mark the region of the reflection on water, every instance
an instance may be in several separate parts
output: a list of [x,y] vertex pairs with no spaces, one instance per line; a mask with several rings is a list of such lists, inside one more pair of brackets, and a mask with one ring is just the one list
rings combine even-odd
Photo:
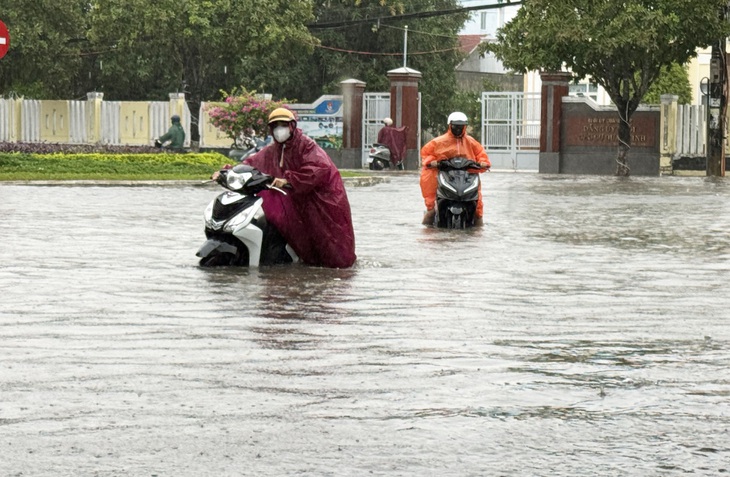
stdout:
[[0,475],[471,475],[721,475],[730,471],[727,432],[730,412],[730,311],[730,192],[727,181],[698,178],[613,178],[484,173],[485,228],[458,233],[421,227],[422,207],[416,174],[404,173],[373,187],[349,188],[359,260],[352,270],[331,270],[296,265],[251,269],[199,269],[194,254],[203,239],[202,209],[218,191],[211,187],[49,187],[0,185],[0,288],[4,291],[0,303],[0,444],[10,450],[0,462]]

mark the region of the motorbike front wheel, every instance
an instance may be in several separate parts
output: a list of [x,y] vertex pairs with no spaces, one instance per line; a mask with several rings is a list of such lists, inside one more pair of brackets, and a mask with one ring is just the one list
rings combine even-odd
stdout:
[[449,215],[449,217],[447,225],[449,229],[463,229],[464,227],[464,223],[462,220],[462,216],[460,215]]
[[237,253],[223,252],[218,251],[200,259],[199,265],[203,267],[234,266],[248,266],[249,258],[246,247],[238,249]]
[[384,170],[385,168],[384,164],[381,161],[377,160],[373,160],[370,165],[370,169],[372,170],[376,170],[381,171],[379,170]]
[[209,267],[226,266],[233,265],[236,259],[235,255],[226,253],[221,254],[214,254],[203,258],[199,261],[199,265],[203,267]]

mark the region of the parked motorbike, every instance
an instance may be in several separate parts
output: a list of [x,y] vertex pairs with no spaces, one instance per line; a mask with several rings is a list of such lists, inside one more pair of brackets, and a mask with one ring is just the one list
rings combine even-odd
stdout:
[[200,259],[200,265],[205,267],[231,265],[255,267],[262,265],[270,265],[297,262],[299,257],[286,242],[277,229],[267,221],[262,206],[264,198],[257,196],[263,190],[273,189],[286,195],[286,192],[271,185],[274,178],[248,165],[239,164],[230,169],[221,171],[216,181],[227,190],[223,192],[210,202],[204,213],[206,240],[196,254]]
[[439,228],[462,229],[474,226],[476,208],[480,185],[479,172],[483,171],[479,163],[462,157],[458,157],[437,162],[438,179],[435,221],[434,225]]
[[242,136],[235,141],[233,148],[229,151],[228,156],[231,159],[237,162],[242,162],[251,155],[259,151],[269,144],[270,138],[265,140],[254,136]]
[[391,166],[391,150],[384,144],[375,143],[370,149],[367,162],[369,170],[387,170],[393,167],[398,170],[403,170],[404,168],[403,161],[399,161],[396,165]]

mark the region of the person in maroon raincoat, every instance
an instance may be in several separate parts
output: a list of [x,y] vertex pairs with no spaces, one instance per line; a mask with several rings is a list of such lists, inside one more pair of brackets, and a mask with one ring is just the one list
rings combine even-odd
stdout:
[[308,137],[298,128],[294,114],[286,108],[277,108],[269,116],[268,125],[274,141],[266,147],[242,162],[276,178],[271,185],[284,189],[288,195],[272,190],[264,191],[259,194],[264,199],[263,208],[268,221],[275,226],[305,264],[333,268],[349,268],[356,261],[354,233],[349,202],[339,171],[326,153],[315,141]]
[[387,146],[390,152],[390,159],[393,167],[397,167],[405,159],[406,153],[406,137],[408,126],[398,127],[393,126],[393,120],[387,117],[382,120],[384,126],[378,131],[377,143]]

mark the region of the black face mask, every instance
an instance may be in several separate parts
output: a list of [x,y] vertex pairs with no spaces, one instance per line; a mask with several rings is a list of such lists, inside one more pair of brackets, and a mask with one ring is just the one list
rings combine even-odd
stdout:
[[461,137],[463,132],[464,132],[465,126],[466,125],[461,125],[451,124],[451,130],[453,135],[457,137]]

